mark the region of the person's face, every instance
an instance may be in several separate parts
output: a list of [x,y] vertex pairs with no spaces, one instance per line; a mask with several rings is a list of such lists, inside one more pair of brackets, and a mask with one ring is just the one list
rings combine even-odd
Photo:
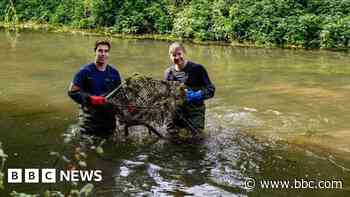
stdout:
[[175,50],[171,51],[170,56],[170,60],[171,58],[172,63],[182,67],[183,65],[184,67],[185,59],[185,55],[184,51],[180,48],[176,48]]
[[101,64],[107,64],[109,53],[109,49],[108,45],[101,45],[101,44],[97,46],[95,53],[96,53],[95,62]]

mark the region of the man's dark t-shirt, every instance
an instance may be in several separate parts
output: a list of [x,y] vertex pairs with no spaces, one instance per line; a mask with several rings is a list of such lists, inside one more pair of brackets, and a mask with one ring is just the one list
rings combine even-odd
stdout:
[[[91,96],[106,96],[110,92],[121,84],[121,80],[119,72],[114,68],[108,64],[104,71],[97,70],[95,63],[91,63],[82,67],[79,71],[74,77],[73,84],[80,87],[80,90],[83,94]],[[84,133],[95,134],[97,135],[109,133],[115,128],[115,116],[111,106],[107,104],[102,106],[92,106],[87,102],[81,102],[81,109],[79,115],[79,123],[78,123],[80,131]]]
[[[202,65],[198,64],[188,61],[185,67],[181,71],[177,71],[174,66],[172,66],[165,71],[165,80],[170,81],[179,81],[183,83],[188,87],[186,88],[190,88],[195,91],[198,90],[202,90],[204,94],[204,99],[207,99],[213,97],[215,92],[215,87],[210,80],[206,70],[205,69]],[[203,105],[203,102],[199,103]]]
[[95,96],[104,96],[115,88],[120,85],[121,81],[119,73],[116,69],[109,65],[108,64],[106,68],[103,72],[97,69],[95,64],[93,62],[82,67],[79,72],[75,75],[73,80],[73,84],[80,87],[83,91]]

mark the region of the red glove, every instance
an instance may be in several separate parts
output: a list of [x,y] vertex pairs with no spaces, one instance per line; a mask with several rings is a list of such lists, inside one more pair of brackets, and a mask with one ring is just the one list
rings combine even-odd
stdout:
[[102,105],[106,103],[107,102],[105,98],[106,97],[100,96],[90,96],[90,100],[92,105]]

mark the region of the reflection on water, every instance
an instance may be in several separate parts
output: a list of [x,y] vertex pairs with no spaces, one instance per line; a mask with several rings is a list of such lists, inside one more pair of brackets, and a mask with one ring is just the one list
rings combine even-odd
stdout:
[[15,31],[9,30],[5,30],[6,39],[10,42],[11,49],[14,51],[15,51],[17,44],[18,39],[20,35],[17,29],[13,30]]
[[[349,54],[323,51],[236,48],[220,46],[204,46],[188,44],[187,55],[191,60],[204,64],[217,88],[216,98],[208,101],[207,126],[208,138],[203,144],[196,146],[175,145],[164,141],[154,141],[152,137],[138,133],[130,140],[122,140],[104,145],[105,155],[101,157],[92,154],[89,163],[92,167],[103,170],[104,181],[97,185],[96,196],[298,196],[349,196],[350,147],[349,134],[350,104],[346,98],[350,98],[349,88],[350,80]],[[0,73],[0,138],[9,157],[6,168],[52,167],[52,160],[47,152],[61,150],[63,139],[59,136],[76,121],[77,107],[66,95],[66,89],[74,73],[84,64],[93,59],[92,47],[96,37],[84,37],[77,35],[53,34],[34,32],[21,32],[20,36],[10,37],[4,32],[0,32],[0,57],[3,69]],[[167,51],[168,43],[144,40],[126,40],[114,39],[109,61],[115,65],[124,77],[136,72],[144,73],[160,79],[168,64]],[[298,178],[323,180],[325,179],[344,180],[343,190],[270,190],[258,188],[249,191],[244,184],[250,176],[258,180],[264,179],[291,180]],[[6,185],[8,191],[12,190],[33,192],[41,190],[41,185]]]
[[[249,190],[245,187],[245,181],[252,176],[257,180],[290,180],[299,179],[322,180],[326,179],[341,180],[349,178],[349,172],[341,164],[337,163],[336,158],[286,143],[281,143],[275,140],[260,140],[240,132],[239,130],[221,127],[212,123],[209,127],[211,135],[202,145],[185,145],[179,146],[164,141],[148,144],[132,141],[118,141],[101,160],[94,164],[107,170],[112,179],[109,184],[102,184],[96,188],[96,196],[260,196],[260,194],[278,196],[285,192],[261,189]],[[331,191],[287,190],[291,197],[298,193],[303,196],[331,196]],[[342,190],[337,190],[334,196],[346,196],[347,192],[346,188]],[[332,169],[332,171],[325,171],[320,169]]]
[[[119,195],[123,192],[137,196],[207,196],[233,196],[234,193],[238,196],[246,196],[244,188],[244,182],[246,171],[254,172],[257,166],[253,161],[249,163],[244,162],[239,164],[240,159],[248,159],[245,151],[241,150],[242,146],[232,145],[232,138],[226,137],[222,139],[218,135],[210,140],[199,146],[190,145],[186,146],[180,146],[161,141],[149,147],[143,147],[142,151],[139,148],[122,158],[116,159],[113,161],[118,164],[113,173],[114,183],[114,187],[102,187],[97,189],[97,194],[103,194],[107,196]],[[224,147],[218,147],[217,144],[226,144],[225,152],[221,152]],[[116,151],[120,152],[123,149],[121,144]],[[233,133],[229,132],[231,137]]]

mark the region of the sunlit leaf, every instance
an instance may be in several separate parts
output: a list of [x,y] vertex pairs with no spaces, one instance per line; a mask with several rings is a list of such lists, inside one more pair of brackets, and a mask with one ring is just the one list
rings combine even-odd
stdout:
[[90,183],[86,184],[80,191],[80,195],[87,196],[93,195],[92,194],[94,188],[94,185]]
[[102,155],[104,154],[104,152],[103,148],[99,146],[99,147],[96,148],[96,150],[97,154]]
[[3,181],[4,175],[1,171],[0,173],[0,189],[4,189]]
[[84,168],[85,168],[87,167],[87,163],[84,161],[80,161],[78,162],[79,166],[80,166]]
[[56,152],[51,152],[49,153],[51,156],[55,156],[59,157],[60,155],[60,153]]
[[3,158],[7,158],[8,156],[8,155],[4,153],[4,152],[0,147],[0,157]]

